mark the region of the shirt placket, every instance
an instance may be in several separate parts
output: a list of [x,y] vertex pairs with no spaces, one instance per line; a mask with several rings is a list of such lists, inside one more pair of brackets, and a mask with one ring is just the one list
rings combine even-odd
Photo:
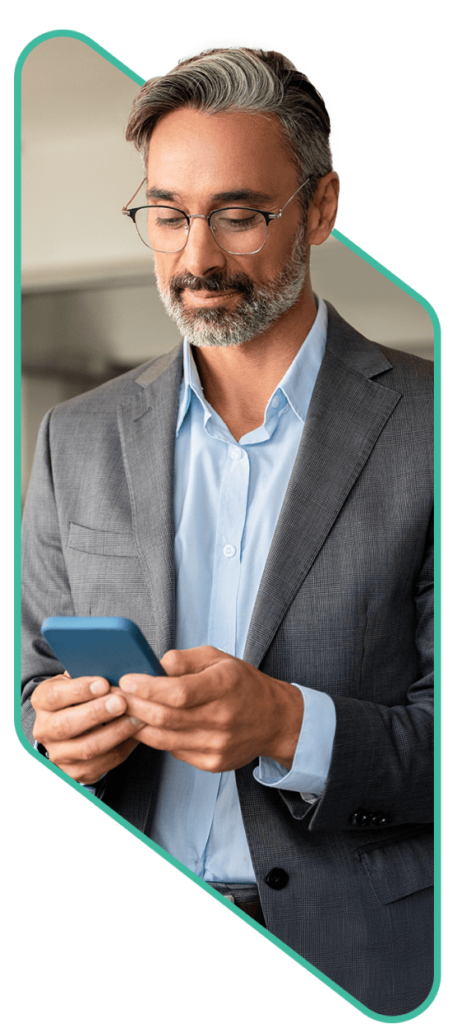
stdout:
[[220,492],[218,512],[209,624],[209,643],[227,653],[235,655],[236,645],[237,603],[241,568],[241,550],[246,518],[249,483],[249,459],[245,450],[238,445],[229,445]]

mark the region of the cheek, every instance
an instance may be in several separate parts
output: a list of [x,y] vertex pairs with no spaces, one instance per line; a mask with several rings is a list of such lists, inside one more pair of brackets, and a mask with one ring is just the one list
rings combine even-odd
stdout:
[[172,275],[171,267],[168,271],[161,258],[155,256],[154,261],[154,272],[156,279],[157,285],[161,293],[166,294],[169,288],[169,282]]

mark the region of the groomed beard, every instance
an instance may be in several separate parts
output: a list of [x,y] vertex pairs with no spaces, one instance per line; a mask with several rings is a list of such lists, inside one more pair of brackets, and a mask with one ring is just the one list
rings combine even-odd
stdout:
[[[219,347],[235,346],[249,341],[266,330],[294,305],[300,295],[306,276],[308,260],[308,248],[305,242],[305,226],[300,224],[289,259],[283,270],[265,286],[257,286],[246,273],[226,274],[215,273],[205,277],[195,277],[187,272],[174,276],[163,291],[156,271],[157,284],[162,301],[168,314],[191,344],[200,347],[214,346]],[[224,308],[199,308],[190,311],[185,309],[182,300],[182,292],[186,287],[192,291],[205,290],[212,292],[228,291],[232,290],[241,293],[242,297],[237,307],[229,311]]]

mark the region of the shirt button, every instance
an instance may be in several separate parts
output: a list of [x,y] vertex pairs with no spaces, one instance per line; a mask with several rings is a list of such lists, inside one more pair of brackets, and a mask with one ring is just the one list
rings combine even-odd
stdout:
[[234,460],[239,460],[241,457],[242,453],[240,448],[236,447],[232,447],[231,450],[231,458]]
[[234,556],[236,552],[236,547],[230,544],[228,544],[224,546],[223,550],[223,554],[227,557],[229,558]]
[[277,396],[276,396],[272,399],[271,404],[273,408],[277,408],[280,404],[280,398]]

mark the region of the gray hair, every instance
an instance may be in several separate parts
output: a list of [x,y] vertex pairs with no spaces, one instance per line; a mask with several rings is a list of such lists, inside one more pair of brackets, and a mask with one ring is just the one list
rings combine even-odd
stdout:
[[301,207],[307,210],[319,178],[332,170],[332,157],[329,143],[330,121],[323,99],[308,79],[283,55],[274,51],[266,51],[243,48],[211,49],[181,62],[166,75],[147,80],[134,102],[126,130],[126,139],[133,142],[143,156],[146,166],[148,149],[152,133],[159,119],[169,112],[186,107],[210,113],[244,111],[250,113],[271,114],[277,118],[299,176],[300,185],[306,178],[310,179],[300,194]]

